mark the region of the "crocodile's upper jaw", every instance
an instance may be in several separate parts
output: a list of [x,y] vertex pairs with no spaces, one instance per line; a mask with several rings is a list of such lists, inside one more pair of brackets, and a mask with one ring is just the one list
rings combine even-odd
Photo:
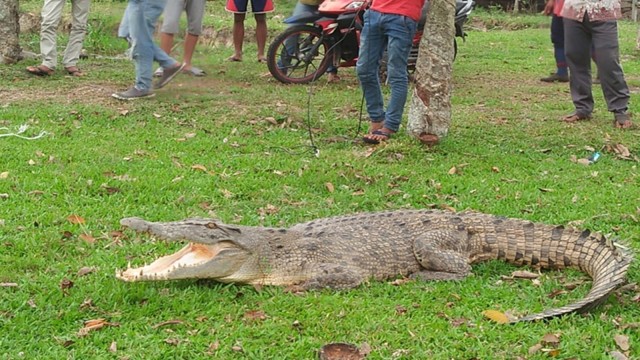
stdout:
[[210,278],[222,281],[244,263],[246,256],[243,251],[226,242],[220,242],[213,245],[190,243],[174,254],[159,258],[152,263],[143,267],[133,268],[129,266],[126,270],[116,271],[116,277],[121,280],[129,282],[142,281],[169,280],[195,278]]

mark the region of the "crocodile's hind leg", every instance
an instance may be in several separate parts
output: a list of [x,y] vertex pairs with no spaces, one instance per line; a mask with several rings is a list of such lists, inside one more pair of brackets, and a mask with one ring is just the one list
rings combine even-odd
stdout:
[[470,274],[471,268],[467,251],[468,247],[468,233],[463,230],[436,230],[428,232],[414,241],[414,255],[424,269],[411,275],[412,278],[417,278],[425,280],[458,280],[463,278]]
[[356,268],[337,264],[331,264],[323,263],[315,266],[311,269],[307,270],[312,274],[309,279],[297,285],[300,288],[304,290],[308,290],[328,288],[335,289],[348,289],[356,287],[366,280],[366,276]]

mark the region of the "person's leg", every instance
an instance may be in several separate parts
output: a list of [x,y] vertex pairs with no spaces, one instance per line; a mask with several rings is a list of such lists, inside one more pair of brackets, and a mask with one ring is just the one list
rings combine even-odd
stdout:
[[[284,41],[284,45],[286,50],[286,54],[282,53],[280,58],[278,61],[278,67],[286,70],[291,64],[290,58],[297,52],[298,48],[298,36],[290,36]],[[297,17],[305,13],[310,12],[316,11],[318,8],[318,6],[304,4],[298,1],[295,6],[293,11],[290,17]],[[292,23],[287,25],[290,27],[296,25],[305,24],[303,23]]]
[[360,39],[360,51],[356,66],[356,72],[359,79],[366,103],[367,111],[371,122],[370,133],[381,129],[385,118],[383,97],[380,84],[379,75],[379,63],[386,45],[386,37],[380,29],[380,23],[382,14],[373,10],[368,10],[364,15],[364,24]]
[[256,23],[256,30],[257,52],[257,57],[259,62],[265,62],[266,60],[264,54],[266,43],[267,38],[267,34],[268,28],[267,30],[266,14],[261,13],[259,14],[254,14],[255,19]]
[[539,79],[544,82],[568,82],[569,80],[568,68],[566,60],[564,45],[564,33],[563,18],[552,14],[551,27],[551,39],[554,50],[554,56],[556,63],[556,72],[547,77]]
[[169,55],[173,46],[174,36],[179,30],[179,20],[185,5],[185,0],[168,0],[163,13],[163,22],[160,31],[160,47],[165,53]]
[[[131,19],[131,33],[133,40],[133,57],[135,61],[136,69],[136,78],[135,87],[140,90],[152,90],[152,70],[153,62],[158,49],[168,58],[168,56],[160,49],[155,44],[153,40],[153,33],[156,23],[164,8],[165,0],[129,0],[132,5]],[[161,66],[170,66],[166,58],[161,58],[162,61]],[[171,64],[176,63],[173,60]]]
[[408,93],[408,87],[407,64],[412,45],[412,40],[415,34],[417,27],[417,22],[407,17],[395,15],[385,15],[390,19],[385,22],[385,33],[388,39],[388,44],[387,49],[388,55],[387,78],[391,91],[390,97],[387,106],[384,128],[396,133],[400,126]]
[[184,42],[184,51],[183,62],[185,65],[185,71],[192,69],[192,59],[199,36],[202,30],[202,20],[205,9],[205,0],[187,0],[186,2],[187,24],[187,33]]
[[42,57],[42,65],[49,69],[55,69],[57,65],[57,40],[57,30],[65,3],[65,0],[45,0],[41,13],[42,19],[40,37],[40,49]]
[[76,66],[83,46],[83,41],[85,37],[86,33],[88,17],[90,5],[90,0],[72,0],[72,24],[68,43],[66,47],[62,62],[64,67],[73,75],[79,76],[83,75]]
[[130,9],[130,5],[128,2],[124,12],[118,28],[118,37],[126,39],[128,40],[129,42],[130,38],[129,15],[131,11]]
[[243,52],[244,30],[245,13],[234,13],[233,32],[234,55],[232,56],[231,60],[236,61],[242,61]]
[[590,29],[584,25],[586,23],[564,18],[565,44],[565,53],[570,73],[570,89],[575,111],[575,117],[567,116],[564,121],[574,121],[584,119],[590,117],[594,106],[594,100],[592,95],[591,82],[590,57],[592,40]]
[[595,22],[590,23],[593,34],[593,42],[595,51],[598,55],[597,66],[601,84],[608,110],[616,115],[616,119],[620,124],[628,122],[630,117],[617,115],[627,113],[630,94],[619,59],[619,48],[617,23],[614,19],[613,21]]

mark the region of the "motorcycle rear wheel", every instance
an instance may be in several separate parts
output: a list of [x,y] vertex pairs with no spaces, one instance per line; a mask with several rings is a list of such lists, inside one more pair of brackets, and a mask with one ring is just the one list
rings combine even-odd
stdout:
[[[270,45],[267,54],[267,63],[270,73],[278,80],[283,83],[304,84],[314,81],[322,76],[330,65],[332,57],[329,41],[322,36],[322,32],[320,28],[308,25],[295,25],[290,27],[276,37]],[[286,50],[288,46],[291,50]]]

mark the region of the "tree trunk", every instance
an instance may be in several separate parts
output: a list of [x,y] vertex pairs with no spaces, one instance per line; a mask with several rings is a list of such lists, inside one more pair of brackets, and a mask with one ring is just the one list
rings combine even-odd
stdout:
[[432,0],[430,6],[422,38],[416,67],[415,86],[408,115],[408,132],[430,146],[447,134],[451,119],[451,105],[450,101],[452,84],[451,74],[454,52],[455,26],[454,27],[455,0]]
[[11,64],[17,62],[21,57],[21,49],[19,45],[19,4],[18,0],[0,0],[0,63],[7,64]]

